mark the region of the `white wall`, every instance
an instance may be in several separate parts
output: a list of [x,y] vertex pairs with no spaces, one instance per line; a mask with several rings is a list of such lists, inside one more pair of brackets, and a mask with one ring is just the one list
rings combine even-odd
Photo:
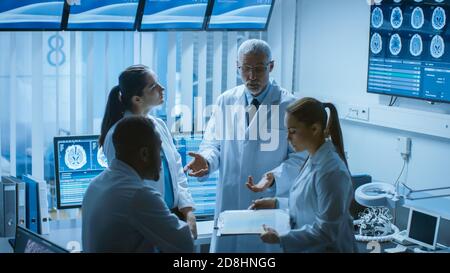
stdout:
[[[370,10],[366,0],[299,0],[299,27],[300,41],[297,84],[299,91],[299,96],[310,96],[340,104],[348,104],[376,106],[387,105],[388,97],[366,93]],[[414,188],[425,188],[441,186],[450,186],[450,134],[446,137],[436,137],[425,134],[348,121],[342,121],[345,144],[349,159],[350,168],[353,173],[368,173],[376,180],[392,182],[397,178],[402,166],[402,160],[396,149],[396,136],[407,136],[412,138],[412,155],[406,176],[408,184]],[[400,108],[421,112],[442,113],[445,119],[450,120],[450,104],[431,105],[422,101],[400,98],[399,103]],[[383,118],[388,119],[397,117],[393,108],[392,116],[389,112]]]

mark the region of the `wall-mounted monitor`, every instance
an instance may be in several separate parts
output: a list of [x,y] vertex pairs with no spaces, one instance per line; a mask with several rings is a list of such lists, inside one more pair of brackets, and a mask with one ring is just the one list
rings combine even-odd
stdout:
[[450,102],[450,30],[448,26],[450,17],[450,0],[426,0],[420,1],[414,0],[376,0],[371,7],[367,92],[372,93],[413,98],[436,102]]
[[204,27],[204,23],[208,5],[208,0],[145,0],[144,8],[142,18],[139,30],[145,31],[152,30],[202,30]]
[[65,2],[64,0],[0,0],[0,30],[9,30],[13,31],[26,30],[60,30]]
[[206,28],[209,30],[252,30],[259,31],[266,30],[268,25],[273,6],[275,0],[213,0],[213,4],[210,18]]
[[81,0],[77,1],[72,1],[68,17],[67,30],[135,30],[136,17],[138,12],[139,0]]

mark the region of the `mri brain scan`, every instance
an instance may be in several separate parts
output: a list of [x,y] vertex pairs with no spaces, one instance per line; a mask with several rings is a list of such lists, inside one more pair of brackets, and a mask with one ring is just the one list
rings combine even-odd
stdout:
[[395,56],[399,54],[402,48],[402,44],[401,37],[397,34],[395,34],[391,36],[389,48],[392,55],[396,55]]
[[375,28],[379,28],[382,26],[383,22],[384,19],[382,10],[378,7],[373,10],[372,15],[371,22],[373,27]]
[[72,146],[68,146],[65,152],[65,158],[64,156],[65,163],[67,167],[73,170],[76,170],[82,168],[87,162],[87,157],[86,152],[82,146],[78,145],[70,145]]
[[434,9],[432,17],[432,24],[433,28],[437,30],[441,30],[445,26],[446,22],[446,16],[444,8],[438,7]]
[[380,35],[381,34],[375,33],[372,36],[370,44],[371,52],[374,54],[378,54],[381,52],[382,48],[382,39]]
[[420,56],[423,50],[423,44],[421,36],[417,34],[415,34],[412,38],[410,42],[410,51],[411,55],[416,56],[414,57]]
[[442,57],[445,51],[445,45],[444,41],[442,37],[438,35],[434,36],[431,42],[430,48],[430,52],[431,54],[434,58],[438,58]]
[[411,18],[411,26],[415,29],[420,29],[424,24],[424,16],[423,9],[419,7],[417,7],[413,10]]
[[391,24],[394,29],[396,29],[400,28],[403,22],[403,15],[402,10],[398,7],[397,7],[393,9],[391,15]]
[[105,168],[109,167],[108,166],[107,160],[106,157],[103,152],[103,148],[101,147],[100,147],[97,152],[97,160],[100,165]]

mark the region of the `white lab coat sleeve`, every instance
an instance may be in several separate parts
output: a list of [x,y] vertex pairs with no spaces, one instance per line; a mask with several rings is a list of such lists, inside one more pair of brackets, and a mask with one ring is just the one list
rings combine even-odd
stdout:
[[220,141],[222,137],[220,133],[223,133],[223,117],[219,116],[222,108],[223,99],[223,95],[219,97],[216,106],[208,122],[204,135],[202,142],[200,145],[198,153],[204,157],[207,161],[209,166],[209,175],[219,169],[220,163],[220,156],[221,148]]
[[288,204],[289,199],[286,197],[278,197],[276,198],[277,202],[276,207],[278,209],[288,209],[289,207],[289,202]]
[[288,152],[288,158],[284,161],[277,167],[269,172],[270,172],[274,175],[275,181],[274,185],[267,190],[274,191],[277,197],[289,197],[289,191],[295,178],[299,175],[301,166],[303,165],[307,157],[307,152],[294,152],[289,145]]
[[[350,183],[347,183],[348,178],[348,174],[341,170],[337,171],[335,170],[325,174],[317,179],[314,185],[317,197],[318,210],[316,214],[314,223],[305,225],[297,229],[293,229],[288,233],[280,236],[280,244],[285,252],[308,252],[320,246],[326,246],[338,240],[341,224],[346,216],[349,202],[348,197],[349,187]],[[301,209],[301,203],[296,204],[296,209]],[[295,202],[304,202],[300,200],[290,200]]]
[[148,187],[144,187],[144,188],[136,192],[131,204],[130,211],[130,221],[135,228],[141,233],[143,237],[157,247],[162,252],[174,253],[177,252],[184,253],[193,252],[194,247],[191,233],[187,225],[178,219],[175,215],[171,213],[158,192]]
[[183,170],[182,160],[180,155],[174,144],[172,136],[168,128],[165,123],[161,119],[160,124],[164,129],[168,139],[170,143],[169,143],[171,151],[175,160],[176,168],[177,172],[176,177],[177,181],[178,203],[178,208],[180,209],[184,208],[189,207],[195,208],[193,199],[190,191],[188,187],[187,178]]

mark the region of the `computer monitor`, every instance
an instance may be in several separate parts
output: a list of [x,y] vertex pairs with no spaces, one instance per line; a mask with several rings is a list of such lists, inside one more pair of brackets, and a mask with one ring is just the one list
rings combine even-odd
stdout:
[[435,215],[430,213],[411,208],[410,211],[407,232],[408,241],[410,241],[424,247],[434,250],[436,246],[440,220],[440,216]]
[[262,31],[267,29],[268,24],[275,0],[214,0],[211,13],[207,27],[208,30],[247,30]]
[[69,251],[45,239],[41,236],[23,227],[17,226],[15,238],[14,243],[14,253],[69,253]]
[[99,30],[103,31],[108,30],[135,30],[136,17],[138,13],[139,0],[104,0],[100,1],[96,0],[82,0],[78,1],[72,1],[68,15],[67,30]]
[[450,2],[446,0],[408,1],[400,1],[387,0],[377,1],[371,6],[368,71],[367,92],[392,96],[406,97],[436,102],[445,102],[450,103],[450,58],[449,21],[447,17],[450,12]]
[[0,3],[0,30],[9,31],[18,31],[22,30],[26,31],[33,30],[60,30],[61,26],[65,1],[63,0],[2,0]]
[[[187,176],[188,186],[193,198],[195,206],[195,210],[194,213],[199,221],[206,220],[212,220],[214,216],[216,200],[216,189],[219,176],[219,172],[217,171],[208,176],[207,181],[198,181],[196,177]],[[181,156],[183,167],[193,159],[188,154],[188,152],[197,152],[202,139],[202,134],[195,134],[193,135],[175,135],[174,138],[175,144]]]
[[140,24],[139,30],[143,31],[156,30],[203,30],[208,4],[208,0],[145,0],[144,10],[141,23]]
[[84,194],[91,181],[107,167],[107,161],[102,149],[98,147],[98,135],[90,135],[88,136],[76,136],[54,137],[55,168],[56,190],[57,196],[57,205],[58,209],[78,208],[81,207]]

